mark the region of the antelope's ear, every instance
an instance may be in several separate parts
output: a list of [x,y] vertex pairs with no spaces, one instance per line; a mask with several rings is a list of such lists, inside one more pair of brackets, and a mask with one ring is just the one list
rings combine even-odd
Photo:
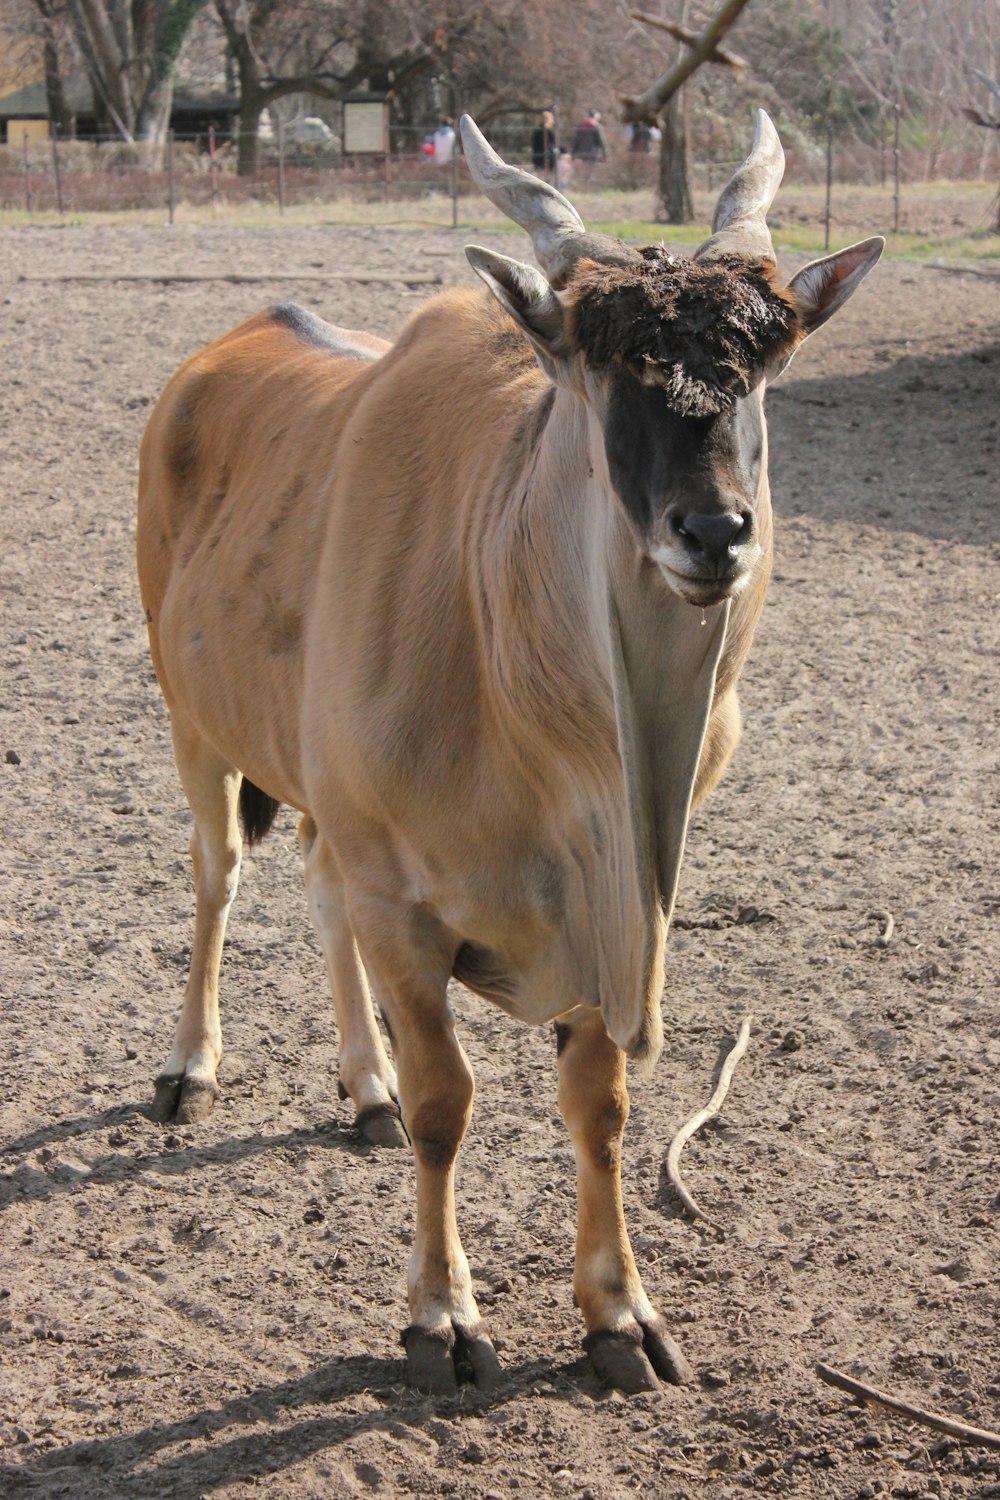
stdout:
[[847,301],[879,259],[885,246],[885,239],[878,235],[805,266],[790,282],[788,289],[795,301],[807,335],[821,326]]
[[563,351],[565,339],[565,313],[561,302],[544,277],[531,266],[478,246],[466,246],[466,255],[473,268],[507,312],[527,334],[538,353],[551,361]]

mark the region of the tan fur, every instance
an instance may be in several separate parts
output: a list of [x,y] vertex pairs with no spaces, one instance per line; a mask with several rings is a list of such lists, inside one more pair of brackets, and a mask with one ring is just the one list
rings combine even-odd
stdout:
[[409,322],[395,346],[344,335],[368,360],[313,343],[265,313],[189,360],[167,387],[150,421],[140,455],[139,571],[153,660],[173,718],[178,767],[194,811],[198,914],[189,984],[172,1054],[158,1086],[158,1108],[194,1118],[212,1096],[221,1048],[217,998],[218,958],[240,863],[234,799],[241,772],[266,794],[300,809],[310,907],[326,954],[341,1035],[342,1079],[362,1118],[374,1112],[389,1128],[397,1082],[373,1021],[368,984],[392,1031],[402,1113],[417,1159],[418,1218],[408,1288],[417,1335],[476,1337],[480,1324],[454,1214],[454,1161],[471,1112],[473,1081],[444,997],[452,973],[528,1022],[560,1018],[571,1039],[559,1093],[578,1155],[581,1208],[576,1287],[588,1326],[663,1341],[631,1256],[621,1205],[618,1154],[626,1113],[623,1048],[650,1066],[660,1051],[664,942],[690,810],[719,779],[740,734],[735,686],[766,591],[772,535],[765,477],[756,501],[762,554],[743,594],[702,614],[677,595],[641,550],[612,494],[581,360],[554,391],[515,324],[484,294],[457,290],[433,300]]

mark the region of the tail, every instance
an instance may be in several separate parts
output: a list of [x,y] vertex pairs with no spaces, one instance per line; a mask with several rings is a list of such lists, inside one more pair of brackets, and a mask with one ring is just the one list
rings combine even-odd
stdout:
[[631,1060],[637,1064],[640,1078],[647,1080],[652,1076],[662,1051],[664,1037],[660,999],[658,995],[648,1001],[639,1033],[627,1054]]
[[239,793],[239,809],[245,842],[251,847],[261,842],[270,830],[281,806],[280,801],[269,796],[244,776]]

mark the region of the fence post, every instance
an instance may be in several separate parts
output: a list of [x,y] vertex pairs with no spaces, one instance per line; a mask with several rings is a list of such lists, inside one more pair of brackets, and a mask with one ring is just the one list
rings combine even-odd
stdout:
[[59,215],[63,217],[64,209],[62,193],[60,165],[58,149],[59,125],[56,121],[52,129],[52,150],[57,203]]
[[[457,230],[458,224],[458,155],[460,140],[457,130],[452,146],[452,153],[450,165],[450,188],[452,204],[452,228]],[[452,107],[452,121],[456,122],[460,118],[456,111],[455,101],[453,92],[451,101]]]
[[211,186],[211,200],[213,209],[217,209],[218,196],[216,155],[215,146],[215,134],[214,125],[209,125],[209,166]]
[[278,164],[278,188],[279,214],[283,215],[285,207],[284,145],[284,132],[283,121],[279,115],[277,122]]
[[832,127],[828,125],[827,130],[826,169],[825,208],[824,231],[824,250],[829,250],[830,243],[831,209],[833,162],[833,134]]
[[174,225],[174,210],[175,206],[174,191],[174,129],[168,129],[167,146],[168,207],[168,221],[170,225]]
[[26,211],[30,212],[32,207],[32,200],[30,184],[28,147],[29,149],[29,133],[26,128],[23,133],[23,162]]
[[894,214],[893,231],[898,235],[900,227],[900,123],[901,107],[897,97],[894,106],[893,170],[894,180]]

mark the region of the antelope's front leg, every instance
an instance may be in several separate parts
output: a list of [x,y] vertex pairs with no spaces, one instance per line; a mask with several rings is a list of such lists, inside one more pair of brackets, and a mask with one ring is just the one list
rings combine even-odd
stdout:
[[473,1293],[469,1266],[459,1235],[455,1211],[455,1163],[472,1111],[474,1080],[470,1063],[458,1041],[446,995],[448,972],[432,973],[425,956],[409,951],[402,974],[392,961],[384,932],[382,943],[371,949],[357,930],[369,973],[392,1038],[402,1119],[413,1148],[416,1170],[416,1226],[407,1279],[411,1324],[403,1333],[408,1379],[417,1388],[439,1394],[455,1393],[460,1372],[485,1389],[495,1384],[501,1372],[496,1352],[484,1329]]
[[560,1107],[572,1141],[577,1166],[578,1218],[574,1288],[588,1331],[584,1343],[598,1374],[609,1384],[629,1393],[658,1389],[658,1375],[675,1384],[693,1378],[690,1366],[647,1297],[638,1274],[625,1223],[621,1191],[621,1143],[629,1111],[624,1053],[609,1039],[599,1011],[581,1009],[556,1024]]

